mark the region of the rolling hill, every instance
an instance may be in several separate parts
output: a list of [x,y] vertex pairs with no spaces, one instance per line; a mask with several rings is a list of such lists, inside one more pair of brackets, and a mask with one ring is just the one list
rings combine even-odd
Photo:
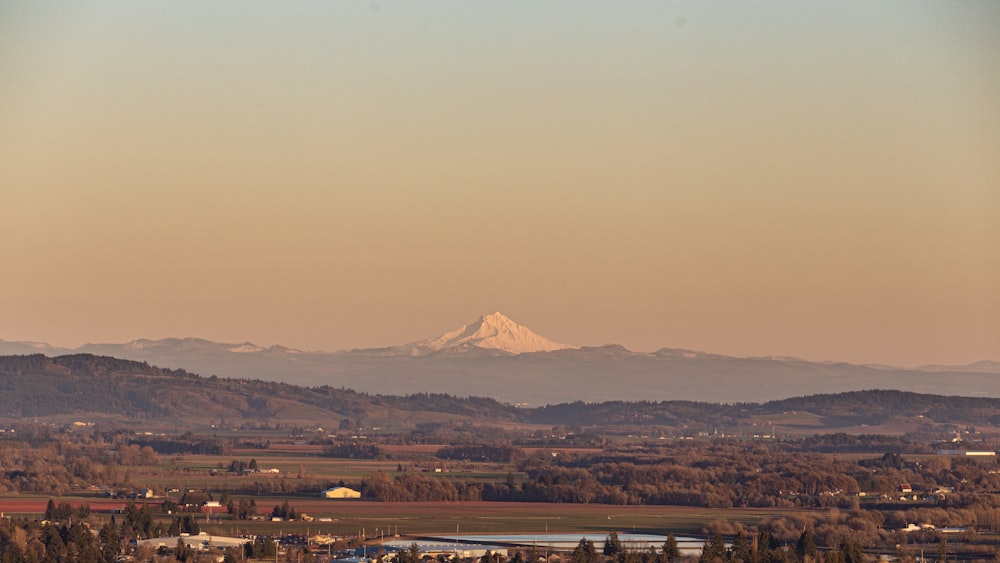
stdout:
[[958,429],[973,425],[987,427],[1000,426],[1000,398],[950,397],[898,391],[874,390],[812,396],[759,403],[716,404],[685,401],[613,401],[594,403],[573,402],[534,408],[520,408],[487,398],[468,398],[426,393],[403,396],[368,394],[329,386],[307,387],[268,381],[198,376],[185,371],[157,368],[147,363],[86,354],[51,357],[37,354],[25,356],[0,356],[0,419],[9,421],[31,419],[60,423],[77,421],[174,429],[249,424],[280,424],[335,428],[343,419],[391,431],[411,431],[426,423],[487,427],[522,428],[564,425],[604,431],[646,427],[682,434],[697,430],[752,431],[752,427],[781,427],[785,433],[810,434],[836,431],[902,433],[906,429]]

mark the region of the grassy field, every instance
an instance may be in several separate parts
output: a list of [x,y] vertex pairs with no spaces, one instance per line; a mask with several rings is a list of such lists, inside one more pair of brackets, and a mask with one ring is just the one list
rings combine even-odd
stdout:
[[[512,464],[444,461],[429,456],[412,458],[404,461],[330,458],[322,457],[312,448],[308,446],[262,450],[241,450],[227,455],[191,455],[161,456],[158,466],[128,467],[130,481],[140,488],[146,487],[166,491],[173,489],[183,490],[192,488],[219,491],[254,490],[259,484],[262,491],[291,490],[303,486],[310,487],[317,492],[342,480],[349,486],[358,487],[364,478],[378,471],[396,476],[401,465],[406,471],[423,471],[442,479],[469,479],[477,481],[503,481],[509,473],[517,473]],[[277,473],[232,474],[227,470],[234,460],[248,463],[253,458],[260,470],[277,469]],[[414,447],[413,452],[427,453]],[[437,468],[442,468],[442,473],[433,472]]]
[[[336,500],[319,498],[319,491],[342,480],[349,486],[358,487],[363,479],[378,470],[395,476],[399,467],[439,479],[464,479],[503,482],[509,473],[519,476],[512,464],[445,461],[432,456],[441,445],[416,445],[388,446],[390,453],[406,459],[350,459],[322,457],[320,447],[283,441],[267,449],[240,449],[226,455],[161,455],[158,465],[124,467],[132,491],[148,488],[177,502],[186,490],[206,490],[218,501],[224,493],[232,499],[253,498],[259,514],[270,515],[272,508],[287,501],[298,513],[306,513],[317,520],[288,522],[264,520],[231,521],[228,514],[198,515],[205,532],[226,533],[316,532],[338,535],[356,535],[363,529],[368,536],[388,531],[402,535],[448,534],[459,530],[466,533],[603,532],[611,530],[657,533],[697,533],[708,523],[721,519],[753,525],[765,518],[787,513],[792,510],[713,509],[686,507],[638,506],[613,506],[589,504],[547,504],[475,502],[381,503],[365,500]],[[49,497],[0,497],[0,511],[41,514]],[[54,499],[75,504],[88,503],[99,516],[121,507],[122,502],[91,493]],[[261,470],[276,468],[278,473],[231,473],[227,470],[233,460],[246,463],[253,459]],[[563,448],[564,452],[594,452],[599,450]],[[163,497],[151,501],[160,507]],[[164,523],[172,518],[163,514]]]
[[[356,535],[362,532],[368,537],[399,535],[406,537],[440,534],[463,533],[489,534],[514,533],[579,532],[604,533],[614,530],[623,532],[697,534],[705,524],[721,518],[753,525],[768,517],[789,513],[788,509],[714,509],[661,506],[627,506],[587,504],[452,502],[383,503],[355,500],[333,500],[291,495],[261,495],[252,497],[262,512],[286,501],[297,510],[316,518],[330,518],[331,521],[315,521],[274,522],[269,520],[232,521],[227,514],[197,515],[202,531],[223,535],[239,533],[259,534],[284,533],[318,533],[342,536]],[[8,515],[39,516],[44,510],[49,497],[19,495],[15,497],[0,497],[0,510]],[[53,497],[57,503],[88,504],[99,518],[110,517],[111,512],[125,506],[123,501],[81,496]],[[167,523],[172,516],[163,515],[160,520]]]
[[[310,532],[342,536],[359,534],[363,529],[368,538],[378,534],[406,536],[455,533],[576,532],[637,531],[655,533],[697,533],[706,523],[722,518],[751,525],[780,511],[756,510],[721,510],[673,507],[467,502],[380,503],[366,500],[335,500],[318,498],[320,490],[343,479],[350,486],[358,486],[363,478],[379,470],[394,476],[401,462],[393,460],[342,459],[321,457],[316,447],[284,445],[265,450],[239,450],[227,455],[193,455],[161,456],[158,466],[134,466],[125,468],[134,490],[150,487],[177,502],[186,489],[209,490],[218,500],[223,492],[229,492],[232,499],[253,498],[260,514],[269,515],[273,507],[287,501],[297,512],[331,521],[273,522],[269,520],[231,521],[228,514],[198,514],[203,530],[218,534],[243,533],[257,534]],[[400,446],[397,453],[406,452],[413,457],[401,463],[404,467],[440,479],[467,479],[502,482],[515,468],[510,464],[441,461],[431,456],[440,446]],[[19,495],[0,499],[0,512],[41,515],[49,497]],[[92,493],[54,497],[55,502],[86,503],[102,519],[125,503]],[[277,468],[279,473],[236,474],[227,472],[232,460],[247,462],[253,458],[260,469]],[[147,500],[159,507],[164,498]],[[434,473],[433,467],[444,467],[442,473]],[[298,493],[279,492],[306,488]],[[163,514],[163,523],[173,518]]]

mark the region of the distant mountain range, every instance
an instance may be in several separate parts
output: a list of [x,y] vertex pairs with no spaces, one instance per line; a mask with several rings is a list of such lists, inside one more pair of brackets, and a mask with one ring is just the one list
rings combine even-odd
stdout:
[[193,338],[138,340],[122,344],[87,344],[75,349],[57,348],[44,343],[0,341],[0,355],[44,354],[48,356],[86,353],[146,362],[166,368],[182,369],[202,375],[284,382],[306,386],[326,385],[379,394],[445,393],[456,396],[490,397],[512,404],[542,405],[577,401],[596,402],[612,400],[685,400],[723,403],[760,402],[806,395],[873,389],[894,389],[941,395],[1000,397],[1000,362],[983,361],[965,366],[934,365],[914,369],[811,361],[778,357],[740,358],[665,347],[653,353],[634,352],[617,345],[577,348],[547,339],[497,312],[440,336],[399,346],[331,352],[308,352],[280,346],[261,347],[251,343],[219,343]]

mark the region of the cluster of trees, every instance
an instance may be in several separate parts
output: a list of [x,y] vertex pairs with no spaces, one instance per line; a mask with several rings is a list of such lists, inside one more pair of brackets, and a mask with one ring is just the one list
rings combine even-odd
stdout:
[[330,457],[360,459],[373,459],[378,458],[381,452],[378,446],[375,442],[368,440],[352,440],[350,441],[339,441],[329,445],[324,448],[324,455]]
[[169,536],[178,536],[183,533],[185,534],[196,535],[200,532],[200,527],[194,515],[188,514],[176,517],[172,522],[166,533]]
[[[78,429],[31,423],[10,425],[8,432],[0,433],[0,493],[34,493],[58,496],[70,491],[96,485],[113,491],[144,489],[144,483],[131,481],[135,474],[130,468],[140,466],[153,467],[162,464],[157,446],[170,451],[189,453],[220,453],[228,450],[232,444],[221,439],[193,437],[187,434],[172,438],[138,441],[134,433],[125,431],[98,431],[91,428]],[[289,492],[314,491],[320,483],[306,479],[286,479],[272,478],[242,485],[255,492]],[[230,471],[255,468],[257,462],[252,458],[248,462],[233,460],[229,466]],[[223,471],[226,467],[220,463],[218,469]]]
[[885,503],[898,501],[900,483],[908,483],[926,494],[943,487],[952,491],[935,502],[950,508],[992,506],[993,500],[989,493],[1000,489],[1000,475],[995,466],[967,458],[935,456],[918,461],[907,461],[892,451],[877,459],[858,460],[796,450],[790,447],[749,442],[720,441],[713,443],[677,444],[670,446],[604,450],[598,453],[552,455],[544,450],[528,457],[506,444],[499,445],[494,456],[487,445],[447,447],[450,456],[517,457],[518,476],[511,475],[503,482],[480,482],[407,472],[393,477],[380,472],[368,476],[360,487],[365,497],[382,501],[484,500],[491,501],[677,505],[717,508],[746,507],[813,507],[852,509],[860,506],[862,499],[886,499]]
[[385,502],[416,501],[437,501],[482,500],[482,485],[466,479],[455,480],[435,478],[428,474],[414,473],[403,473],[393,478],[382,471],[371,474],[361,481],[361,492],[363,497]]
[[231,514],[234,519],[241,520],[252,520],[257,514],[257,509],[255,499],[240,498],[238,502],[231,500],[226,505],[229,514]]
[[681,559],[681,554],[677,540],[673,534],[668,535],[660,550],[652,547],[646,550],[639,550],[629,549],[620,541],[617,532],[611,532],[605,539],[601,553],[597,552],[594,542],[584,537],[580,541],[574,549],[572,555],[574,561],[579,561],[607,563],[670,563]]
[[47,504],[43,519],[47,521],[68,521],[72,518],[84,519],[89,516],[91,512],[89,505],[83,504],[75,507],[67,502],[60,502],[57,506],[51,498]]
[[844,433],[832,433],[807,437],[795,444],[795,449],[802,451],[824,453],[861,453],[884,452],[923,454],[930,454],[934,451],[929,443],[915,443],[902,436],[872,435],[851,435]]
[[460,445],[446,446],[438,450],[435,455],[440,459],[474,461],[508,463],[522,459],[526,456],[521,449],[507,444],[462,444]]
[[218,439],[207,437],[195,437],[190,432],[177,437],[139,438],[132,438],[131,443],[165,455],[197,454],[202,455],[223,455],[230,452],[230,444]]
[[845,541],[840,544],[837,549],[829,550],[821,557],[808,530],[803,530],[793,544],[794,548],[782,544],[768,532],[764,531],[749,537],[742,532],[738,532],[728,547],[721,534],[714,534],[707,539],[698,558],[699,563],[808,563],[812,562],[833,563],[862,563],[865,559],[863,549],[860,544]]
[[124,466],[154,466],[159,464],[159,458],[153,448],[148,445],[141,446],[137,444],[131,444],[119,447],[117,451],[117,463]]
[[[871,472],[863,471],[851,462],[834,460],[820,455],[792,454],[753,444],[720,443],[712,445],[676,446],[668,449],[608,451],[596,454],[548,456],[532,456],[517,465],[528,479],[513,486],[500,486],[484,492],[485,500],[516,500],[542,502],[567,502],[621,504],[666,504],[725,508],[737,506],[775,507],[847,502],[846,493],[856,493],[861,490],[894,491],[899,482],[890,476],[878,476],[880,482],[871,484]],[[871,488],[862,489],[857,479],[862,477]]]
[[125,486],[126,475],[122,461],[140,461],[144,463],[155,460],[155,454],[142,448],[137,449],[116,435],[95,435],[63,431],[56,428],[25,424],[13,426],[13,432],[4,433],[0,439],[0,493],[21,492],[32,492],[58,495],[72,487],[74,483],[99,483],[114,487]]
[[265,537],[258,537],[253,541],[244,545],[244,559],[256,559],[260,560],[268,558],[274,558],[277,547],[274,541]]
[[16,523],[9,521],[0,521],[0,561],[16,563],[54,562],[59,563],[113,563],[121,551],[122,541],[117,526],[110,522],[100,529],[98,536],[93,535],[90,529],[81,521],[43,524],[35,522]]
[[[201,531],[196,518],[193,514],[182,514],[174,518],[166,530],[154,521],[152,505],[130,503],[118,514],[103,522],[91,517],[89,505],[76,506],[50,501],[47,507],[45,520],[0,518],[0,563],[110,563],[121,561],[133,540],[164,536],[177,536],[183,533],[195,535]],[[226,549],[223,561],[233,563],[250,558],[275,558],[275,540],[259,536],[241,549]],[[162,558],[172,553],[174,561],[191,562],[201,559],[198,551],[180,542],[169,549],[160,547],[159,554]],[[142,554],[143,549],[136,548],[135,560],[150,561],[154,553],[151,547]],[[280,505],[274,510],[294,514],[294,509]],[[92,526],[99,531],[93,534]]]
[[595,502],[613,504],[664,504],[715,507],[855,507],[859,501],[859,494],[895,496],[901,483],[909,483],[917,490],[930,492],[940,487],[950,487],[955,493],[948,503],[979,503],[987,493],[1000,489],[1000,474],[990,470],[996,467],[972,459],[937,456],[921,462],[904,462],[895,454],[887,454],[882,461],[864,462],[749,442],[719,442],[711,444],[674,445],[669,447],[613,450],[592,454],[530,456],[518,464],[518,470],[526,474],[528,480],[512,485],[508,483],[484,489],[483,500],[516,500],[550,502]]
[[255,472],[258,470],[258,464],[255,458],[251,458],[249,461],[235,460],[231,461],[228,467],[228,471],[232,473]]
[[200,512],[202,506],[207,502],[215,500],[213,495],[210,491],[202,490],[189,489],[184,491],[179,501],[179,507],[181,511],[196,512]]
[[45,520],[9,519],[0,520],[0,561],[14,563],[110,563],[118,560],[125,546],[133,539],[161,535],[164,531],[153,524],[152,510],[148,505],[138,506],[130,502],[117,518],[113,517],[101,525],[97,534],[92,533],[89,520],[90,512],[88,505],[71,506],[66,503],[54,504],[51,500],[47,507]]
[[164,531],[160,525],[153,520],[154,511],[152,506],[148,504],[137,505],[135,502],[129,502],[123,510],[121,514],[120,531],[122,537],[132,539],[143,537],[147,538],[155,536],[162,536]]
[[287,500],[280,505],[275,505],[271,513],[271,518],[280,518],[284,520],[294,520],[298,518],[299,514],[293,506],[292,508]]
[[593,541],[583,537],[571,552],[571,558],[574,563],[671,563],[681,559],[681,555],[676,538],[672,534],[668,536],[662,547],[658,550],[654,547],[644,550],[627,549],[619,539],[616,532],[611,532],[604,542],[603,548],[599,553]]

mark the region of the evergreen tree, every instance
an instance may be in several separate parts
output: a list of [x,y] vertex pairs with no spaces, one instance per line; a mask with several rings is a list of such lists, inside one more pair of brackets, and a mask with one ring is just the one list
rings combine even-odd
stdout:
[[49,524],[44,527],[42,533],[42,541],[47,555],[52,554],[53,557],[57,557],[64,553],[66,547],[59,529],[54,525]]
[[190,514],[186,514],[181,521],[180,526],[182,533],[186,533],[192,535],[196,535],[200,533],[200,527],[195,517]]
[[179,537],[177,543],[175,550],[175,557],[178,561],[183,562],[187,560],[189,553],[189,549],[182,538]]
[[119,554],[121,549],[121,540],[119,531],[117,526],[112,521],[105,524],[101,529],[99,536],[103,546],[102,554],[105,561],[114,561]]
[[597,555],[595,546],[593,542],[585,537],[583,537],[574,549],[572,553],[572,558],[575,563],[591,563],[595,561]]
[[757,548],[758,552],[770,551],[778,547],[778,543],[771,533],[766,531],[761,531],[757,537]]
[[805,561],[807,557],[811,558],[815,558],[817,553],[815,544],[811,535],[808,529],[804,529],[796,545],[796,555],[800,561]]
[[50,498],[47,503],[43,519],[49,521],[54,521],[56,513],[56,509],[54,501]]
[[680,552],[677,540],[673,534],[669,534],[662,548],[663,558],[666,563],[671,563],[678,560],[680,557]]
[[726,555],[726,549],[724,541],[721,534],[716,533],[705,541],[699,561],[701,563],[710,563],[724,560]]
[[85,519],[90,516],[91,512],[91,508],[88,502],[77,506],[73,512],[77,517],[81,519]]
[[415,542],[413,542],[409,549],[400,551],[398,555],[398,559],[400,563],[420,563],[422,559],[422,555],[419,549],[419,545]]
[[747,539],[744,533],[740,530],[734,538],[730,552],[730,559],[737,562],[742,561],[746,562],[751,561],[753,555],[750,543]]
[[244,546],[244,554],[246,558],[262,558],[273,557],[276,552],[276,548],[275,541],[264,537],[259,537],[252,542],[247,542]]
[[855,542],[844,540],[840,545],[839,551],[843,554],[844,563],[863,563],[865,559],[862,547]]
[[68,558],[76,563],[102,563],[102,555],[94,536],[90,531],[88,527],[81,522],[78,522],[69,527],[68,533],[69,541],[67,546],[72,554],[75,554]]
[[614,556],[620,554],[623,550],[620,540],[616,531],[612,531],[607,537],[604,543],[603,552],[604,556]]

